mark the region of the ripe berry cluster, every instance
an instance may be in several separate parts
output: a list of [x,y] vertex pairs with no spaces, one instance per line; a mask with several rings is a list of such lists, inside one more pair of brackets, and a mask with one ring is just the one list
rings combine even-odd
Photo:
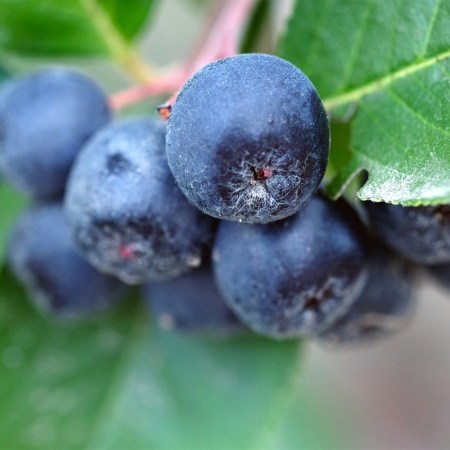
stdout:
[[143,294],[160,324],[168,328],[230,332],[247,328],[275,339],[312,336],[327,342],[346,343],[364,341],[401,329],[414,307],[412,262],[435,266],[434,273],[448,284],[450,269],[450,210],[449,206],[410,208],[381,204],[366,205],[372,231],[367,231],[356,211],[343,199],[333,203],[318,192],[328,162],[329,128],[326,113],[314,86],[300,70],[286,61],[271,55],[247,54],[219,60],[198,71],[182,88],[172,108],[168,124],[147,117],[111,120],[107,98],[93,81],[68,69],[48,69],[12,81],[0,93],[0,168],[5,178],[35,199],[33,206],[18,219],[9,244],[9,262],[16,276],[27,286],[40,309],[64,317],[88,316],[116,302],[128,284],[144,285]]

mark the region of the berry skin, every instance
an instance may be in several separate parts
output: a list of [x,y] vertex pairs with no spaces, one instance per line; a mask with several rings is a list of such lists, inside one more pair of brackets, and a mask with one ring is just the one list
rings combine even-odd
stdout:
[[262,54],[243,54],[211,63],[195,74],[183,87],[172,108],[169,120],[167,139],[167,156],[170,167],[179,186],[191,203],[212,217],[254,223],[266,223],[284,218],[296,212],[318,187],[323,177],[327,163],[329,147],[329,132],[327,116],[315,88],[306,76],[294,65],[275,56]]
[[264,225],[254,225],[225,222],[220,223],[213,254],[216,281],[225,300],[241,321],[255,331],[279,339],[316,334],[326,327],[340,314],[346,311],[361,290],[365,277],[364,265],[366,253],[362,227],[357,216],[343,200],[335,203],[315,195],[298,213],[282,221]]
[[370,260],[367,283],[361,293],[346,313],[335,321],[325,332],[320,335],[320,339],[328,344],[340,345],[361,344],[366,343],[389,336],[401,330],[409,323],[416,303],[413,295],[414,283],[414,271],[411,265],[384,250],[374,251]]
[[102,272],[109,273],[130,284],[136,284],[176,277],[200,265],[202,253],[212,234],[213,220],[190,205],[177,186],[168,167],[165,155],[165,124],[143,118],[136,118],[117,122],[104,128],[82,149],[70,175],[65,198],[65,210],[77,244],[89,261]]
[[11,183],[21,190],[37,198],[52,198],[62,194],[69,171],[75,157],[81,147],[92,134],[110,120],[110,112],[105,94],[92,80],[79,73],[63,68],[53,68],[39,71],[12,81],[0,94],[0,170]]
[[210,266],[204,266],[176,279],[168,281],[154,282],[146,285],[144,292],[146,300],[151,310],[155,315],[159,324],[162,328],[178,330],[186,332],[205,332],[213,334],[229,334],[241,330],[242,326],[234,314],[224,302],[215,284]]
[[432,206],[404,207],[400,205],[394,205],[383,203],[377,203],[365,202],[374,233],[388,246],[406,259],[416,263],[426,265],[450,263],[450,205]]
[[429,271],[432,276],[444,287],[445,287],[450,290],[450,264],[441,264],[443,265],[438,265],[429,267]]
[[126,287],[116,279],[98,272],[81,257],[73,244],[67,224],[60,204],[52,203],[37,205],[24,212],[17,222],[10,237],[8,259],[12,270],[18,279],[25,285],[37,307],[44,312],[65,319],[75,319],[89,316],[94,313],[103,311],[116,302]]

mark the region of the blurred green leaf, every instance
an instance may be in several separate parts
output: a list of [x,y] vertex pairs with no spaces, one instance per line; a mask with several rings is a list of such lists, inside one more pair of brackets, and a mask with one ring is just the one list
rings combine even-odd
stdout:
[[269,0],[258,0],[253,10],[244,34],[241,40],[240,51],[242,53],[249,53],[258,51],[261,45],[262,35],[263,31],[270,35],[271,33],[269,27],[268,28],[271,9],[271,4]]
[[7,73],[6,69],[4,69],[0,64],[0,84],[5,81],[8,77],[8,73]]
[[6,252],[7,241],[10,229],[15,219],[24,206],[26,202],[25,198],[15,190],[8,186],[4,180],[0,179],[0,268],[1,268]]
[[265,445],[259,449],[298,450],[302,449],[313,450],[348,450],[352,448],[364,448],[358,445],[361,431],[355,430],[351,418],[352,414],[345,402],[335,396],[335,392],[322,386],[322,380],[316,378],[305,384],[303,379],[298,382],[298,394],[285,415],[285,419],[280,425],[279,429]]
[[[226,340],[173,334],[154,329],[141,305],[129,299],[115,312],[87,323],[77,325],[50,323],[33,311],[23,291],[6,272],[0,278],[0,415],[2,422],[0,429],[0,448],[53,449],[57,448],[128,449],[247,449],[278,448],[276,442],[292,441],[292,430],[286,430],[288,416],[299,407],[297,393],[299,370],[299,342],[276,342],[248,334]],[[304,431],[293,433],[298,437],[297,448],[308,448],[311,432],[312,418],[302,423],[289,416],[289,424]]]
[[280,54],[301,68],[313,80],[331,116],[351,121],[351,158],[347,161],[343,157],[336,179],[329,185],[329,193],[338,196],[350,178],[360,170],[368,170],[368,180],[357,195],[362,199],[414,205],[419,204],[450,203],[450,35],[450,2],[437,0],[401,0],[390,2],[379,0],[322,0],[318,2],[298,0],[281,45]]
[[0,0],[0,48],[11,52],[25,55],[49,57],[53,56],[106,55],[113,53],[112,47],[119,41],[128,42],[132,40],[143,26],[154,8],[156,0],[133,0],[129,1],[119,0]]
[[336,175],[337,170],[348,163],[352,155],[350,149],[351,132],[350,123],[338,120],[331,120],[330,122],[331,144],[329,162],[327,169],[326,178],[329,179]]

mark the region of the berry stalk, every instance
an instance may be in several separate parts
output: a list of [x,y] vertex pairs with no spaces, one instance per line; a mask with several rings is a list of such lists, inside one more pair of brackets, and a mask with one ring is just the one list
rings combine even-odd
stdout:
[[191,75],[205,65],[218,59],[238,54],[238,45],[243,29],[254,6],[256,0],[223,0],[219,9],[215,8],[212,13],[212,19],[206,24],[206,30],[193,54],[182,64],[168,74],[159,75],[142,85],[135,86],[111,95],[109,101],[112,109],[119,110],[150,97],[170,93],[175,93],[161,108],[161,114],[168,114],[171,105],[175,99],[178,91]]

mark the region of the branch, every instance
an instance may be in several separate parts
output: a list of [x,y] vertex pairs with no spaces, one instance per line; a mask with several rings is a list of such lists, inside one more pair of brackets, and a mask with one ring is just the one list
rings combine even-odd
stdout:
[[117,30],[111,21],[110,17],[106,14],[101,4],[96,0],[80,0],[80,3],[93,22],[104,42],[109,52],[115,61],[138,82],[142,83],[146,83],[153,79],[154,75],[152,69],[146,64],[135,50],[122,36]]

